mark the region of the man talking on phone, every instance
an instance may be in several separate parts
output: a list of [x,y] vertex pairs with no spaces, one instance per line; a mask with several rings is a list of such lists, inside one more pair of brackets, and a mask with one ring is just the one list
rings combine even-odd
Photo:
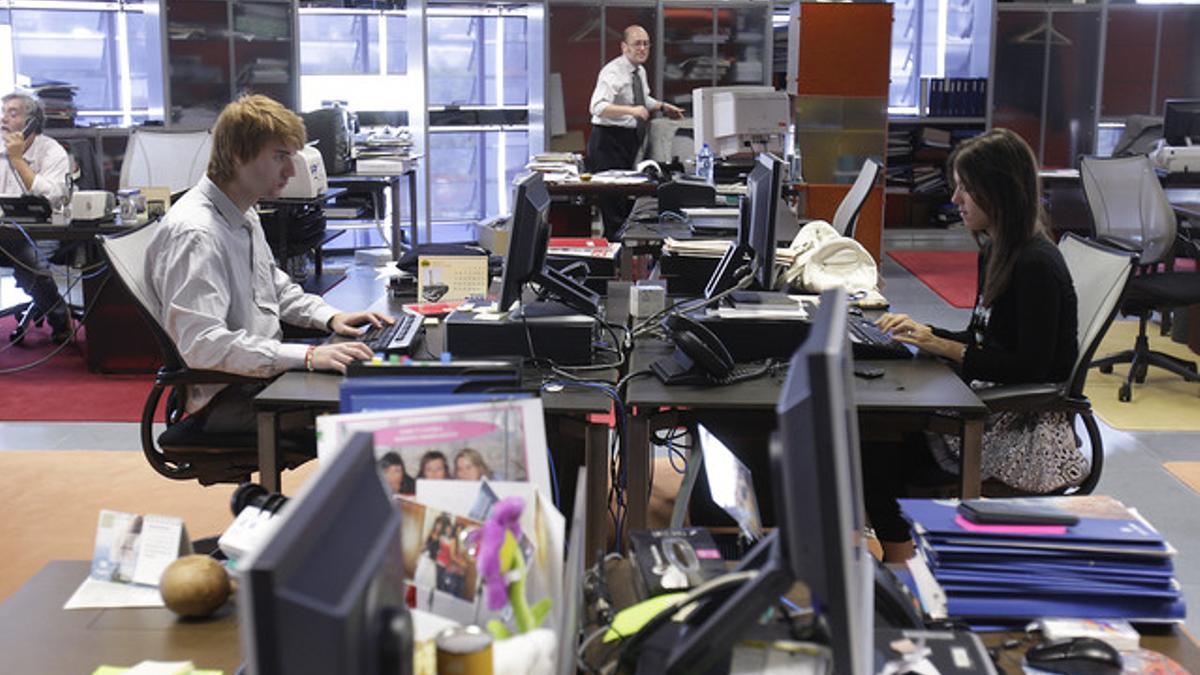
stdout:
[[[46,198],[55,209],[66,199],[66,182],[70,164],[67,152],[55,141],[41,134],[46,120],[41,103],[27,94],[15,92],[1,98],[3,115],[0,124],[2,132],[4,157],[0,172],[0,197],[35,195]],[[33,243],[19,228],[9,222],[0,225],[0,265],[12,267],[17,284],[33,300],[8,338],[13,342],[22,342],[30,326],[45,316],[52,330],[51,339],[60,344],[69,339],[71,334],[68,309],[60,294],[53,278]]]

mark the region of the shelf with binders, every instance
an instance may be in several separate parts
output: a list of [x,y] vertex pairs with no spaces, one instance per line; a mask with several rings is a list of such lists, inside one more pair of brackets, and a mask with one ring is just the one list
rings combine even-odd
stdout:
[[954,148],[962,141],[982,133],[985,122],[972,118],[938,119],[938,118],[892,118],[889,125],[885,177],[889,199],[885,216],[885,225],[889,227],[948,227],[958,222],[957,210],[950,203],[951,191],[947,163]]

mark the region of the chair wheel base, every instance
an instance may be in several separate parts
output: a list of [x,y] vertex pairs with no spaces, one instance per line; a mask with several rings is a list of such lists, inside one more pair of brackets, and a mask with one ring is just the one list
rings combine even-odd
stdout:
[[1103,365],[1099,367],[1099,372],[1106,374],[1111,374],[1113,371],[1113,365]]
[[1131,386],[1128,384],[1123,384],[1119,389],[1118,395],[1119,401],[1124,402],[1131,402]]

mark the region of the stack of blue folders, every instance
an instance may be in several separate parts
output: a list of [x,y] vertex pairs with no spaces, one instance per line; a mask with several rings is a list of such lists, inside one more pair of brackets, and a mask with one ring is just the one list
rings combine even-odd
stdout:
[[1031,504],[1052,506],[1080,517],[1074,526],[1020,525],[977,525],[958,516],[956,500],[900,499],[902,511],[911,524],[918,553],[913,571],[922,600],[940,606],[949,617],[961,618],[975,626],[1015,625],[1039,617],[1106,618],[1159,622],[1181,620],[1186,614],[1180,586],[1173,577],[1174,548],[1141,516],[1112,497],[1091,495],[1072,497],[1040,497],[1027,500]]

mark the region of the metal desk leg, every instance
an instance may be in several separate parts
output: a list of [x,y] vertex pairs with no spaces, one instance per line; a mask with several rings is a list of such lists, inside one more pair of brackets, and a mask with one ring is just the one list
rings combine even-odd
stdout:
[[418,222],[417,199],[417,174],[415,169],[411,169],[407,172],[409,188],[409,197],[410,219],[411,235],[410,246],[415,248],[418,243]]
[[644,529],[647,525],[651,464],[652,460],[650,442],[650,421],[648,415],[640,413],[631,416],[628,432],[626,457],[628,485],[626,495],[627,502],[625,524],[622,531],[622,541],[618,543],[623,549],[628,539],[628,532],[633,529]]
[[391,251],[393,260],[399,260],[403,250],[401,245],[402,233],[400,206],[400,197],[399,176],[394,176],[389,180],[390,194],[391,220]]
[[587,507],[585,564],[589,567],[596,562],[598,553],[606,550],[608,524],[609,520],[608,500],[609,444],[609,429],[607,424],[590,422],[585,427],[586,501]]
[[984,418],[963,418],[961,429],[962,449],[960,461],[960,498],[965,499],[976,498],[981,495],[981,459]]
[[278,415],[273,411],[265,411],[257,413],[258,439],[258,460],[260,472],[260,484],[269,492],[280,492],[282,467],[277,447]]

